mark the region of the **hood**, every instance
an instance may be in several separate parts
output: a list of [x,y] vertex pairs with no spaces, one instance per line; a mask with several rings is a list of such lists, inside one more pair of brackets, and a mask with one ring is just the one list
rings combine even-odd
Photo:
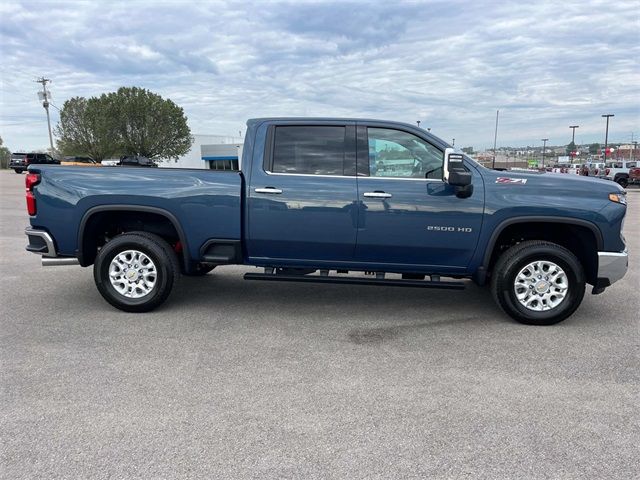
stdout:
[[483,173],[487,187],[491,184],[502,187],[523,188],[530,190],[532,187],[541,191],[546,191],[550,189],[565,193],[573,191],[577,191],[583,194],[588,191],[600,193],[617,193],[625,190],[614,181],[566,173],[536,172],[502,171],[498,171],[484,168]]

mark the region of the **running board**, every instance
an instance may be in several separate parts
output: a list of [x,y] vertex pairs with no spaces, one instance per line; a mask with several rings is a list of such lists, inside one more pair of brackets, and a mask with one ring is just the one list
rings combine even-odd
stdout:
[[432,288],[443,289],[462,290],[466,288],[464,282],[452,282],[413,280],[387,279],[380,279],[353,277],[344,277],[309,275],[286,275],[253,273],[244,273],[244,280],[280,281],[289,282],[316,283],[351,284],[389,286]]

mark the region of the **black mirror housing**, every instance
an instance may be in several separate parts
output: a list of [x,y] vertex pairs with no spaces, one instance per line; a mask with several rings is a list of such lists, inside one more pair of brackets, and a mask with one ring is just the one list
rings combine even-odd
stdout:
[[469,186],[472,182],[472,176],[471,172],[464,170],[450,170],[449,173],[448,183],[453,186]]

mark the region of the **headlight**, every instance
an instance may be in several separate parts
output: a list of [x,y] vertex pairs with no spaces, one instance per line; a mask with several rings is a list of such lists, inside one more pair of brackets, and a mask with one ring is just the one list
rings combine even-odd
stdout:
[[625,205],[627,204],[626,194],[624,193],[610,193],[609,196],[609,200],[613,202]]

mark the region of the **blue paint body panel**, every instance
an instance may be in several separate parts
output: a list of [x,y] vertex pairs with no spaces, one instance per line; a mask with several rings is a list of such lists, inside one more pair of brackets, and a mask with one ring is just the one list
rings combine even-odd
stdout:
[[[78,233],[83,217],[94,206],[125,205],[157,208],[174,216],[185,235],[188,258],[196,262],[201,259],[201,247],[210,239],[241,240],[244,264],[267,266],[290,266],[381,271],[434,273],[471,276],[486,262],[486,254],[497,231],[512,220],[525,221],[539,217],[576,221],[591,227],[602,241],[598,249],[620,253],[625,247],[620,231],[627,207],[608,200],[608,194],[623,190],[614,182],[565,174],[504,172],[489,170],[465,157],[464,163],[472,173],[474,192],[469,198],[458,198],[453,187],[440,180],[306,175],[272,174],[263,167],[270,126],[278,124],[309,124],[387,127],[412,133],[442,150],[450,146],[428,132],[407,124],[356,119],[255,119],[248,121],[240,172],[201,170],[114,167],[92,168],[33,165],[29,170],[41,172],[41,182],[35,188],[38,211],[30,220],[32,227],[47,230],[54,238],[58,255],[75,256],[78,250]],[[393,194],[389,199],[366,198],[363,193],[382,190]],[[282,191],[278,195],[255,192],[268,186]],[[502,183],[500,177],[527,181],[523,183]]]
[[209,170],[199,170],[123,167],[103,167],[90,169],[81,167],[39,166],[31,170],[41,171],[42,180],[36,187],[37,215],[30,219],[32,227],[45,229],[54,237],[58,254],[75,256],[78,248],[78,231],[82,218],[88,210],[96,206],[123,205],[153,207],[168,212],[178,219],[186,237],[187,247],[191,258],[200,258],[199,248],[209,238],[241,239],[241,202],[242,180],[240,173]]

